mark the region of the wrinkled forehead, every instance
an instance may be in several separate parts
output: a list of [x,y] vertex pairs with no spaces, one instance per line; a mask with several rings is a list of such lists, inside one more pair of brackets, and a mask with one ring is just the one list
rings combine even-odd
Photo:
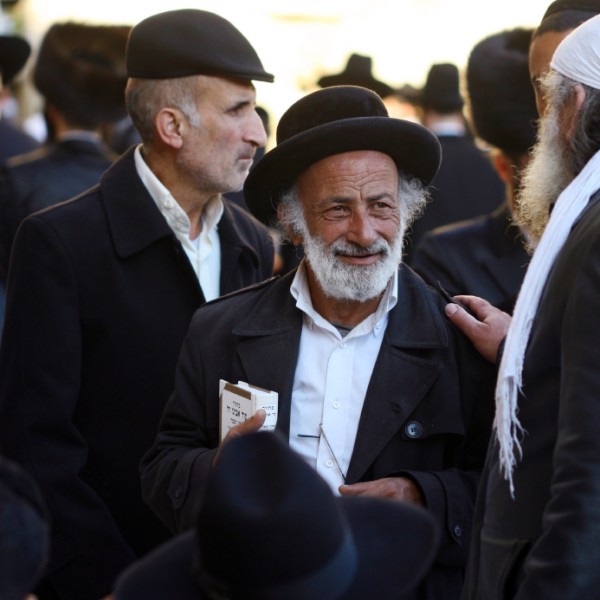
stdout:
[[314,163],[305,170],[297,179],[297,187],[299,192],[306,191],[310,193],[343,193],[346,189],[349,193],[353,190],[360,191],[369,190],[372,194],[378,191],[385,192],[396,192],[398,184],[398,170],[393,158],[379,151],[359,150],[329,156]]

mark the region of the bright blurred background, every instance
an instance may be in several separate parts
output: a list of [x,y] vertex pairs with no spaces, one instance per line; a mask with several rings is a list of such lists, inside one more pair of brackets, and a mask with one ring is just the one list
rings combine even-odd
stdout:
[[[266,69],[276,75],[276,84],[257,84],[259,104],[265,107],[275,123],[283,111],[300,96],[316,87],[319,76],[342,71],[351,52],[372,57],[374,76],[395,88],[407,84],[421,88],[431,63],[452,61],[462,70],[472,47],[485,36],[508,28],[537,25],[551,0],[505,0],[501,2],[485,0],[259,0],[252,2],[245,0],[191,0],[178,4],[172,0],[147,0],[140,2],[109,0],[94,2],[79,0],[15,0],[2,3],[6,14],[35,49],[45,31],[53,22],[71,19],[99,24],[106,23],[133,24],[152,14],[177,8],[198,8],[216,12],[227,18],[242,31],[256,48]],[[35,94],[26,94],[24,112],[36,111]],[[27,87],[27,69],[22,77],[23,85]]]

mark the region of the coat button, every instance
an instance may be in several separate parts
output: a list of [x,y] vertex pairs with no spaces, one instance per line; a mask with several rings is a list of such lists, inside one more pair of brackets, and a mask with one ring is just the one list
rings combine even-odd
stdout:
[[179,487],[175,490],[174,494],[175,498],[180,499],[183,494],[183,489],[180,487]]
[[405,426],[405,431],[408,437],[413,438],[418,438],[422,436],[423,432],[423,427],[419,422],[415,421],[411,421]]
[[453,531],[455,536],[457,537],[461,537],[463,533],[462,527],[459,525],[455,525]]

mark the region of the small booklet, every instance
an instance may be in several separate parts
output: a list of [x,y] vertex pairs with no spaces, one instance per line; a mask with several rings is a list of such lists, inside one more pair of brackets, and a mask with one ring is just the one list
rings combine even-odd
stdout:
[[231,427],[243,422],[255,414],[257,410],[261,408],[265,410],[267,414],[265,422],[261,429],[271,431],[275,429],[278,412],[278,393],[251,385],[245,382],[239,381],[235,384],[219,379],[220,406],[220,440],[221,442]]

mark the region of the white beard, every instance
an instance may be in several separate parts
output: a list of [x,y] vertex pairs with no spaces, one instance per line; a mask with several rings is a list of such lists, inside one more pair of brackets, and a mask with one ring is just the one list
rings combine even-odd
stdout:
[[549,106],[546,113],[540,122],[538,141],[533,149],[531,159],[522,174],[521,185],[516,204],[515,219],[528,236],[531,249],[537,245],[549,220],[551,206],[572,180],[573,176],[568,166],[566,143],[560,135],[560,129],[557,109],[553,106]]
[[[402,260],[402,243],[404,230],[401,226],[392,246],[382,237],[366,248],[344,241],[337,241],[327,247],[319,237],[314,237],[309,234],[305,222],[302,227],[304,253],[321,288],[327,296],[337,299],[363,302],[381,296]],[[367,255],[380,252],[380,259],[373,265],[351,265],[339,259],[338,255],[355,256]]]

